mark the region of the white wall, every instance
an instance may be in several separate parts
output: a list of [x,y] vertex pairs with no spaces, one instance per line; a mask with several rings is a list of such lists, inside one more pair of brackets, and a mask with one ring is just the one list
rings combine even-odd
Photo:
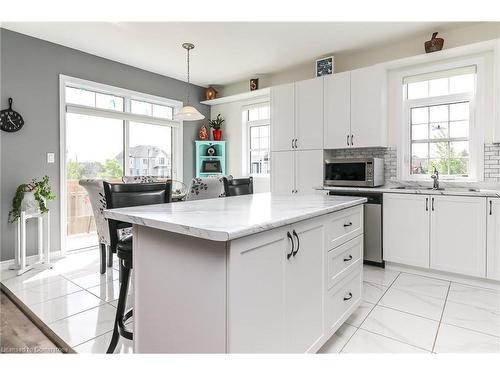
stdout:
[[[429,39],[433,30],[429,30],[429,32],[409,39],[399,40],[358,50],[328,53],[324,56],[335,55],[335,72],[341,72],[351,70],[384,62],[417,55],[424,53],[424,42]],[[500,22],[483,22],[481,23],[472,23],[470,26],[447,30],[440,32],[439,37],[445,38],[444,49],[451,48],[483,41],[495,39],[500,37]],[[284,70],[263,75],[259,83],[261,89],[275,85],[308,79],[315,77],[314,66],[314,60],[306,63],[291,67]],[[249,91],[248,80],[218,87],[220,96],[224,96]],[[334,52],[335,46],[331,46]]]
[[[242,121],[242,115],[243,107],[248,105],[266,102],[268,102],[270,98],[262,98],[245,101],[233,102],[211,106],[211,119],[215,119],[219,113],[226,120],[222,127],[223,133],[223,138],[226,142],[226,167],[227,173],[232,175],[237,178],[248,175],[247,171],[243,164],[243,153],[246,152],[246,145],[244,145],[244,125]],[[254,193],[270,191],[270,179],[267,177],[254,176]]]

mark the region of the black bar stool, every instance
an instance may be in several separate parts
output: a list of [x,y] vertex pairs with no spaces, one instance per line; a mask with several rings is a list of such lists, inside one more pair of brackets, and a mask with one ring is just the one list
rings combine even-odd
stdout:
[[[110,219],[108,219],[110,238],[110,246],[117,255],[120,262],[120,289],[113,333],[112,338],[106,353],[113,353],[119,340],[119,335],[132,341],[134,334],[125,328],[126,321],[133,316],[133,308],[125,312],[130,279],[130,272],[133,267],[132,252],[132,233],[119,238],[117,230],[133,226],[132,224]],[[104,182],[104,189],[106,200],[107,209],[166,203],[171,202],[171,183],[135,183],[125,184],[119,183],[115,184]]]
[[225,194],[227,196],[235,196],[242,195],[253,194],[253,177],[233,179],[228,179],[227,177],[223,177],[223,182]]

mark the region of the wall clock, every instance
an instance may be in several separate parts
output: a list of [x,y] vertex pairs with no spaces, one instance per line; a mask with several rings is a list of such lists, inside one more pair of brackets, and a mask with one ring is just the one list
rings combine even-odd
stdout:
[[17,112],[12,109],[13,98],[8,99],[9,104],[9,108],[0,111],[0,126],[1,130],[8,132],[15,132],[21,129],[24,125],[24,121],[21,115]]

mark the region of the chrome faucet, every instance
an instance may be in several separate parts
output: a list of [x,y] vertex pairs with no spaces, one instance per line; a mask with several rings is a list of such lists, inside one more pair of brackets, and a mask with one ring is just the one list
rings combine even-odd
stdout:
[[433,189],[435,190],[439,190],[439,174],[438,170],[434,167],[434,171],[432,176],[431,174],[431,178],[433,179]]

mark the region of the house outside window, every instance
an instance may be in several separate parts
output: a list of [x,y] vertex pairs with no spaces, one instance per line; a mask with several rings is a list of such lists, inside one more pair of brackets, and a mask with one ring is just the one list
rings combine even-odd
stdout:
[[249,175],[269,175],[270,171],[270,108],[269,103],[262,104],[246,107],[243,112],[243,118],[246,125],[247,140],[246,155],[246,168]]
[[411,179],[428,178],[436,169],[444,179],[472,179],[474,166],[477,161],[475,154],[471,152],[471,139],[473,135],[476,83],[476,66],[467,66],[458,68],[404,77],[403,84],[404,118],[408,136],[407,157],[409,161],[403,174]]

